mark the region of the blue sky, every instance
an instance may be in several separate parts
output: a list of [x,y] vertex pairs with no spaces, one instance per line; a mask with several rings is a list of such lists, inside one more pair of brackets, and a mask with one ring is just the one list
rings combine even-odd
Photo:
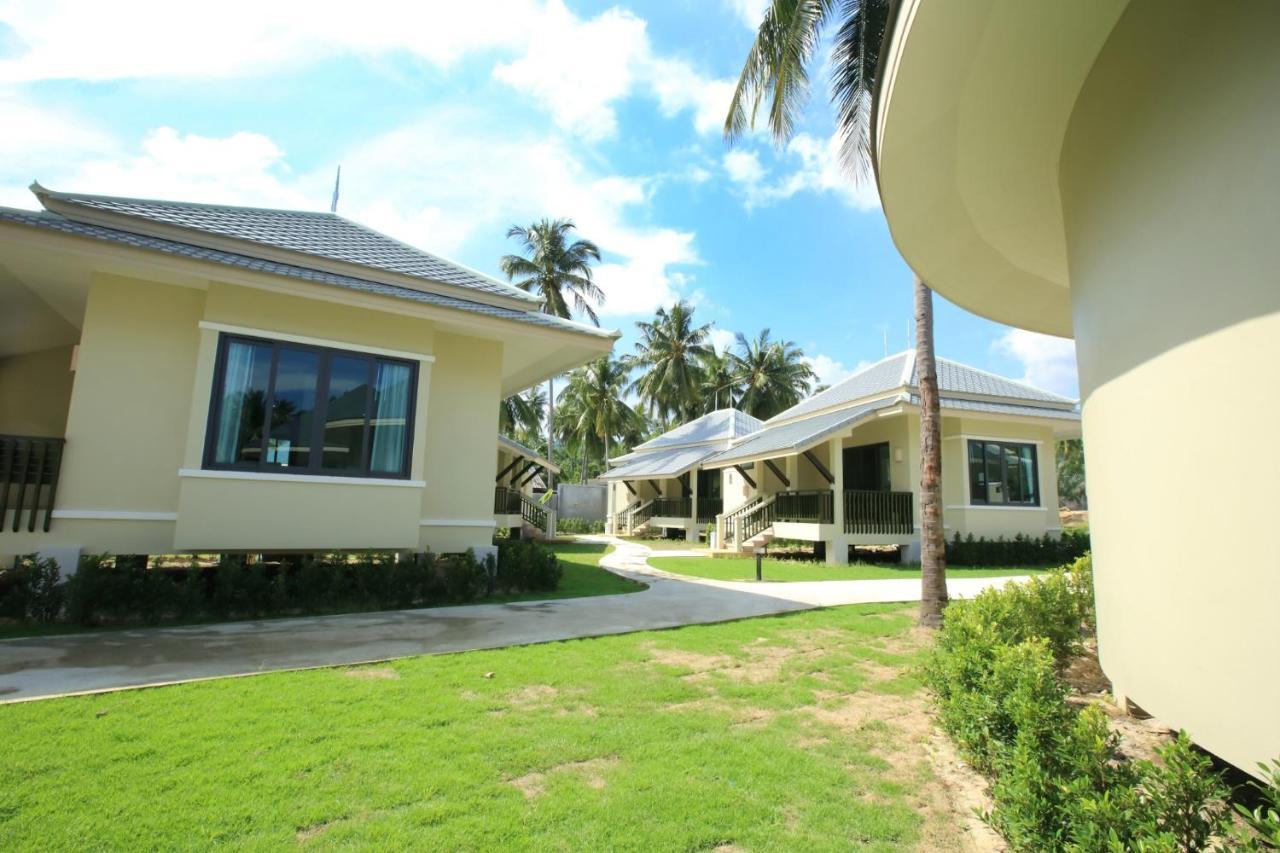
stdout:
[[[608,294],[601,321],[626,333],[617,351],[630,351],[635,320],[680,297],[695,303],[700,320],[715,323],[718,344],[765,327],[803,346],[826,382],[884,354],[905,348],[911,309],[911,274],[894,248],[872,187],[856,185],[835,160],[823,68],[817,68],[812,101],[793,141],[781,149],[759,133],[728,149],[719,133],[729,93],[753,35],[762,0],[678,0],[612,3],[569,0],[496,0],[486,4],[366,2],[227,2],[205,6],[152,2],[0,2],[0,205],[35,206],[26,187],[34,177],[54,189],[280,207],[327,209],[336,165],[344,168],[340,213],[493,275],[507,250],[506,227],[544,216],[571,217],[606,253],[597,277]],[[1074,356],[1070,342],[1009,329],[976,317],[936,298],[938,353],[1075,396]]]

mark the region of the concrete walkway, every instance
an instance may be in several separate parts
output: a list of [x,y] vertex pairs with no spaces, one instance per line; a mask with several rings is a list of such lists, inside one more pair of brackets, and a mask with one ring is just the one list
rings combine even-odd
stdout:
[[[509,604],[489,604],[410,610],[0,640],[0,703],[265,672],[367,662],[419,655],[498,647],[718,622],[841,604],[919,600],[919,582],[894,580],[799,583],[735,583],[686,578],[648,567],[649,547],[596,536],[619,547],[601,562],[611,571],[650,584],[646,591],[620,595]],[[953,596],[964,597],[1011,578],[954,580],[949,586]]]

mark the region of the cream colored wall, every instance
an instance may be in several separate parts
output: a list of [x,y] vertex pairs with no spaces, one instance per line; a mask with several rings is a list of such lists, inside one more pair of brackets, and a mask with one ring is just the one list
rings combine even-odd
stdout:
[[74,386],[69,407],[64,464],[57,501],[58,509],[175,512],[178,504],[178,469],[183,462],[192,397],[192,376],[200,338],[197,326],[204,308],[203,291],[106,275],[95,277],[88,296]]
[[[723,512],[727,513],[732,511],[751,499],[753,491],[751,487],[742,476],[731,467],[722,470],[722,490]],[[755,475],[751,470],[747,473]]]
[[423,472],[426,485],[421,506],[421,548],[437,551],[456,551],[490,544],[494,528],[481,526],[480,522],[493,520],[493,487],[491,469],[498,422],[498,403],[500,398],[502,347],[495,342],[443,333],[435,335],[434,362],[426,407]]
[[[1172,726],[1184,727],[1198,743],[1245,770],[1280,755],[1280,680],[1274,676],[1280,653],[1280,553],[1269,535],[1280,515],[1280,384],[1274,377],[1280,358],[1280,243],[1275,234],[1280,184],[1280,113],[1275,104],[1280,85],[1280,5],[1268,2],[1200,4],[1134,0],[1120,21],[1080,95],[1064,144],[1061,171],[1083,410],[1102,666],[1119,691]],[[1186,56],[1194,55],[1195,74],[1186,74]]]
[[[1055,447],[1052,427],[1006,420],[989,420],[967,417],[943,417],[943,488],[944,522],[949,536],[958,531],[963,535],[1010,538],[1019,534],[1036,537],[1059,532]],[[989,438],[1035,444],[1037,449],[1038,488],[1040,499],[1039,507],[987,507],[970,504],[967,450],[968,438]]]
[[419,514],[424,488],[378,484],[354,480],[337,484],[321,484],[281,480],[242,480],[187,476],[183,481],[174,545],[179,551],[239,551],[340,549],[345,550],[411,550],[417,546]]
[[0,434],[52,437],[62,437],[65,431],[74,375],[71,369],[73,346],[65,346],[0,359]]

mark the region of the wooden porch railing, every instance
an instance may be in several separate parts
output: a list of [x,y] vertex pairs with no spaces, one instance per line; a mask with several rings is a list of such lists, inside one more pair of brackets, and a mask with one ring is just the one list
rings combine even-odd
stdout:
[[642,525],[646,523],[655,515],[654,508],[655,501],[648,501],[639,504],[630,512],[628,530],[633,531]]
[[517,492],[519,503],[519,509],[522,519],[545,534],[549,534],[548,523],[549,512],[545,507],[526,495]]
[[834,506],[833,493],[829,490],[782,491],[775,495],[775,512],[777,521],[829,524],[834,522]]
[[776,495],[765,499],[753,507],[739,519],[737,525],[738,543],[744,542],[772,527],[775,521]]
[[12,532],[18,532],[22,525],[23,512],[27,517],[26,528],[28,532],[36,532],[38,517],[43,509],[41,530],[49,532],[65,440],[58,438],[0,435],[0,530],[3,530],[7,513],[12,512]]
[[756,497],[731,511],[718,520],[721,531],[720,541],[724,546],[735,545],[741,541],[738,534],[742,519],[750,513],[763,502],[763,498]]
[[653,499],[652,504],[653,509],[652,516],[666,518],[688,518],[692,511],[692,499],[688,497],[677,498],[673,497],[661,497]]
[[913,497],[911,492],[896,492],[849,490],[844,493],[845,532],[853,534],[899,534],[908,535],[914,533]]
[[505,515],[517,514],[521,512],[521,493],[517,490],[498,485],[495,489],[494,513]]

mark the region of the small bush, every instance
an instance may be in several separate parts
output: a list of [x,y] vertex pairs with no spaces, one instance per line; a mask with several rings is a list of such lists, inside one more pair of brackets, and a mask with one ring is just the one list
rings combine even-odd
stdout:
[[39,559],[33,554],[19,559],[16,566],[9,570],[0,570],[0,616],[41,623],[55,622],[62,613],[65,597],[65,584],[61,582],[58,564],[52,559]]
[[604,520],[599,520],[576,518],[559,518],[556,524],[557,533],[569,535],[594,534],[603,534],[605,526]]
[[1237,832],[1233,839],[1242,850],[1280,849],[1280,760],[1275,760],[1270,765],[1263,763],[1259,765],[1263,782],[1250,781],[1250,785],[1258,796],[1259,803],[1251,810],[1243,804],[1236,804],[1234,808],[1252,832]]
[[77,574],[62,582],[54,562],[25,558],[12,570],[0,571],[0,616],[28,622],[62,621],[88,626],[107,624],[156,624],[169,620],[232,619],[411,607],[473,601],[499,589],[506,593],[554,590],[563,572],[553,551],[531,543],[506,543],[500,560],[477,561],[472,553],[442,559],[429,554],[286,555],[253,562],[242,555],[223,555],[216,566],[202,566],[194,557],[189,566],[148,567],[147,556],[88,555],[81,558]]
[[1205,849],[1212,835],[1225,831],[1225,787],[1204,757],[1194,751],[1184,733],[1160,751],[1160,762],[1126,761],[1117,753],[1117,740],[1100,708],[1093,704],[1077,711],[1067,700],[1068,689],[1058,675],[1067,658],[1079,648],[1082,625],[1093,625],[1092,561],[1085,555],[1068,567],[1023,584],[1013,584],[949,606],[935,647],[924,664],[924,678],[936,696],[941,724],[977,768],[992,778],[993,811],[984,817],[1019,851],[1196,851]]
[[984,537],[975,538],[972,533],[962,538],[958,530],[946,548],[946,560],[949,565],[964,566],[1038,566],[1060,565],[1076,559],[1089,551],[1090,543],[1088,531],[1084,529],[1067,529],[1058,538],[1047,534],[1039,538],[1018,534],[1007,540],[1002,536],[990,541]]
[[563,574],[563,570],[554,552],[550,549],[533,542],[523,541],[509,541],[499,545],[495,579],[496,588],[508,591],[522,590],[549,591],[556,589]]

